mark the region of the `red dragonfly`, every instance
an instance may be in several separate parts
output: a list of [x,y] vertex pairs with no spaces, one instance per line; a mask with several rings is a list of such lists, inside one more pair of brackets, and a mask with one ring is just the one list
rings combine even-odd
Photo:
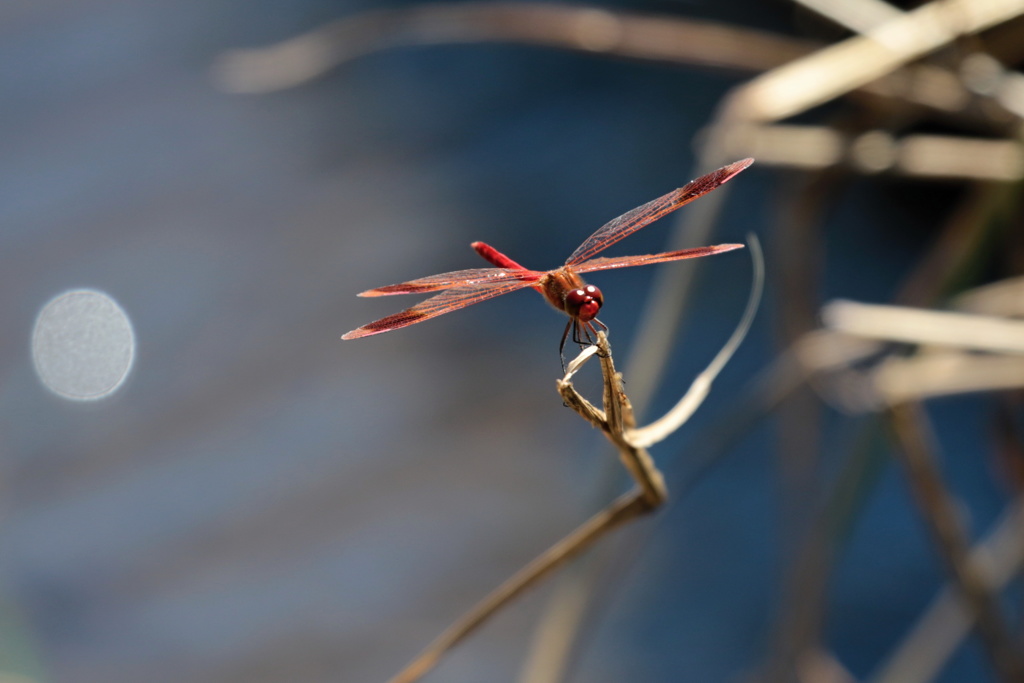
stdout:
[[717,188],[751,165],[754,159],[748,158],[728,165],[692,181],[684,186],[622,215],[601,227],[578,247],[560,268],[547,271],[535,271],[526,268],[486,243],[476,241],[470,246],[494,267],[454,271],[369,290],[358,294],[364,297],[441,292],[408,309],[367,324],[343,335],[342,339],[352,339],[379,334],[411,325],[520,289],[531,287],[540,292],[552,306],[568,315],[569,319],[560,342],[560,354],[571,329],[573,341],[581,345],[593,342],[597,332],[595,324],[607,329],[596,317],[605,300],[599,289],[584,282],[579,273],[659,263],[706,256],[742,248],[742,244],[725,244],[647,255],[591,258],[598,253],[654,221]]

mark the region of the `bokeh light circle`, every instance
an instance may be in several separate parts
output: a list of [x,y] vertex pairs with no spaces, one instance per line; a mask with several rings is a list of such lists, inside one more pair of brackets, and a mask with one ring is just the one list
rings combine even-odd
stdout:
[[135,336],[127,313],[108,295],[99,291],[83,289],[66,292],[49,301],[42,309],[36,319],[31,338],[31,351],[34,367],[44,385],[59,396],[73,400],[96,400],[110,395],[121,386],[129,374],[135,355]]

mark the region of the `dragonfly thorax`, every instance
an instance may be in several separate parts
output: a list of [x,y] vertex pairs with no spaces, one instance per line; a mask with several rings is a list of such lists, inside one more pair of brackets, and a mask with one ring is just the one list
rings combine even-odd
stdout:
[[564,311],[572,317],[585,322],[592,320],[596,317],[603,303],[603,296],[599,288],[593,285],[586,286],[568,291],[564,298]]

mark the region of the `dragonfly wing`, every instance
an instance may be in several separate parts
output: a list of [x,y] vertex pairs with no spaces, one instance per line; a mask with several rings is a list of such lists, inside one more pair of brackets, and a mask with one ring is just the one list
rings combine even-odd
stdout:
[[496,282],[525,280],[532,281],[539,279],[544,273],[523,269],[487,268],[479,268],[451,272],[435,275],[364,291],[357,296],[370,297],[403,294],[413,294],[444,290],[462,286],[474,286]]
[[580,273],[660,263],[692,258],[697,258],[730,251],[745,247],[741,244],[723,244],[655,254],[634,256],[594,258],[578,266],[573,267],[574,271]]
[[717,188],[748,167],[753,163],[753,159],[748,158],[726,166],[694,180],[682,187],[624,214],[601,227],[578,247],[565,263],[569,266],[577,266],[596,254],[661,217],[708,193]]
[[365,325],[342,336],[346,340],[369,336],[401,328],[433,318],[531,285],[534,280],[507,280],[470,285],[455,286],[408,309]]

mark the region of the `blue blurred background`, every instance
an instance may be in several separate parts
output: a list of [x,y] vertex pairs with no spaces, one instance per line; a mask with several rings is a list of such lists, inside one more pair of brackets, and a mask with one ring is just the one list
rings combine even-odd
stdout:
[[[0,668],[31,681],[80,682],[383,681],[478,598],[594,511],[609,453],[598,435],[562,406],[555,389],[562,318],[529,290],[379,338],[341,342],[340,334],[396,310],[406,299],[360,300],[355,292],[418,276],[481,265],[468,242],[484,239],[531,268],[553,268],[600,224],[691,179],[695,139],[738,76],[515,45],[407,47],[365,56],[304,87],[261,96],[227,94],[215,87],[209,68],[225,49],[271,44],[324,22],[382,6],[371,2],[6,1],[0,9],[0,434],[3,516],[0,544]],[[620,533],[645,533],[588,627],[573,681],[739,681],[770,654],[792,542],[784,528],[773,422],[745,434],[725,460],[656,519]],[[828,644],[856,677],[871,672],[945,580],[898,470],[882,462],[829,589]],[[826,296],[888,301],[951,191],[947,187],[879,188],[864,182],[829,216]],[[108,398],[89,402],[67,400],[43,387],[29,357],[34,319],[53,296],[82,287],[106,292],[125,309],[138,347],[126,384]],[[693,308],[651,414],[670,405],[729,335],[751,286],[749,259],[741,252],[669,268],[701,268]],[[431,681],[513,681],[549,587],[520,600],[447,658]],[[935,407],[945,441],[962,456],[948,463],[976,531],[987,529],[1006,499],[983,457],[985,398],[945,400]],[[768,270],[768,298],[753,332],[691,425],[653,452],[671,476],[681,477],[694,456],[689,446],[777,350],[775,274]],[[735,180],[714,242],[743,241],[752,230],[773,250],[775,173],[757,165]],[[800,26],[788,2],[605,2],[606,7],[702,18],[793,34]],[[627,354],[653,268],[594,275],[608,299],[602,317],[620,354]],[[858,422],[831,416],[825,421],[823,468],[834,468],[857,433]],[[991,680],[980,649],[973,641],[957,653],[941,681]],[[615,247],[610,255],[660,251],[671,226],[664,220]]]

